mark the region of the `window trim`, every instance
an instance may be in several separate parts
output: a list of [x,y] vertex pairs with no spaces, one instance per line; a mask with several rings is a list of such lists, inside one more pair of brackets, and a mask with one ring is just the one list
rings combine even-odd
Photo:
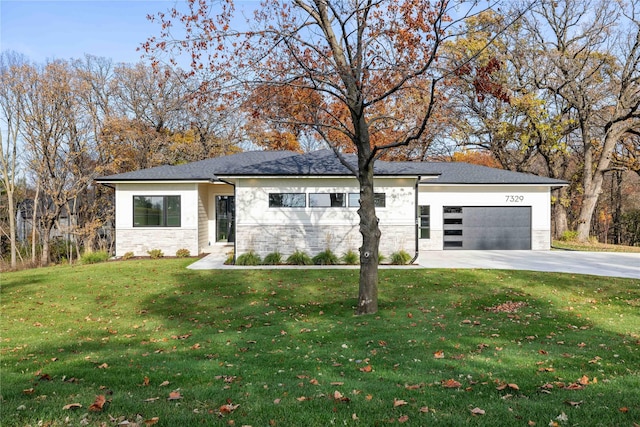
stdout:
[[[374,204],[376,208],[386,208],[386,192],[374,192]],[[348,201],[348,208],[359,208],[360,206],[359,199],[360,193],[348,193],[347,197]],[[376,203],[381,199],[376,199],[376,196],[382,196],[382,204],[380,205]],[[356,196],[357,203],[351,204],[352,196]]]
[[[271,208],[306,208],[307,204],[306,199],[306,193],[296,192],[281,192],[283,193],[270,192],[268,195],[268,207]],[[283,204],[277,205],[272,203],[272,196],[278,196],[283,197],[286,195],[303,195],[302,200],[303,204],[300,206],[291,206]],[[280,201],[283,202],[282,198]]]
[[[430,235],[431,227],[431,222],[430,205],[418,205],[418,219],[419,239],[427,240],[431,238],[431,233]],[[422,208],[428,208],[428,213],[423,215]],[[425,218],[427,221],[427,226],[422,225]],[[423,233],[427,233],[425,237]]]
[[[308,193],[309,205],[310,208],[347,208],[347,198],[348,198],[344,192],[314,192],[312,193]],[[338,205],[328,204],[330,205],[318,204],[312,204],[312,196],[318,195],[329,195],[330,203],[334,202],[333,201],[330,195],[342,196],[342,204]],[[336,202],[338,201],[336,197]]]
[[[181,195],[143,195],[140,194],[132,196],[132,224],[134,228],[181,228],[182,219],[181,215],[182,211]],[[151,224],[136,224],[136,198],[162,198],[162,207],[160,213],[160,224],[156,225]],[[178,213],[177,218],[178,220],[176,225],[170,225],[168,222],[169,217],[168,212],[170,198],[177,198],[178,204]]]

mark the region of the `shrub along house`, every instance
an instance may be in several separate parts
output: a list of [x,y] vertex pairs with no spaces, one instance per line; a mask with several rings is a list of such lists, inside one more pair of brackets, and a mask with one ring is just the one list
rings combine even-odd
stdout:
[[[349,250],[357,251],[361,242],[357,210],[359,205],[359,188],[357,180],[329,149],[303,154],[286,151],[247,152],[175,166],[163,166],[99,178],[97,182],[115,187],[116,219],[116,257],[132,251],[135,255],[146,255],[149,250],[158,249],[171,256],[179,249],[187,249],[193,254],[212,252],[221,247],[233,245],[237,255],[254,250],[263,257],[268,253],[278,251],[286,257],[298,249],[312,256],[328,248],[340,255]],[[550,250],[550,189],[567,184],[564,181],[463,163],[377,161],[375,165],[375,205],[381,231],[380,253],[387,255],[399,250],[414,252],[436,250]],[[355,163],[355,156],[347,154],[347,159]]]

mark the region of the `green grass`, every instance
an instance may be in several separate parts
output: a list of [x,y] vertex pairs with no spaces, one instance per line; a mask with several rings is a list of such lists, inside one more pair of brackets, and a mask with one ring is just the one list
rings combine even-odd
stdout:
[[[184,269],[193,260],[163,259],[122,261],[74,267],[62,266],[1,274],[0,418],[2,426],[116,425],[126,419],[132,423],[157,419],[158,426],[229,425],[274,426],[383,425],[398,423],[415,426],[436,425],[528,426],[547,426],[552,420],[563,426],[629,426],[640,422],[640,280],[510,271],[405,269],[380,271],[380,310],[378,315],[355,317],[358,270],[241,270],[193,271]],[[102,412],[88,411],[98,394],[111,401]],[[586,376],[589,383],[579,390],[563,388]],[[218,414],[222,404],[240,405],[230,414]],[[442,387],[447,380],[460,382],[460,388]],[[75,411],[62,408],[74,402],[83,406]],[[486,415],[472,416],[473,408],[484,409]],[[167,400],[172,391],[178,391],[181,399]],[[555,420],[564,413],[569,421]],[[503,310],[517,306],[517,313]],[[504,383],[518,386],[501,389]]]
[[631,246],[607,244],[596,242],[579,242],[575,241],[553,240],[553,248],[558,249],[581,251],[606,252],[625,252],[636,253],[640,252],[640,246]]

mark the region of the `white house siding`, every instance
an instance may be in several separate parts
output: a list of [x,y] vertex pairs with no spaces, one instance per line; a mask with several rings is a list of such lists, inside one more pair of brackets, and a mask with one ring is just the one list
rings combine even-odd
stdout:
[[549,250],[551,243],[550,220],[550,190],[548,186],[530,186],[508,185],[497,186],[479,185],[420,185],[419,190],[419,205],[430,205],[430,222],[431,228],[430,239],[419,239],[420,250],[443,250],[443,206],[488,206],[492,207],[509,206],[531,207],[531,250]]
[[209,199],[209,185],[205,184],[200,184],[198,187],[198,249],[199,247],[198,253],[207,252],[210,245],[209,232],[209,217],[210,215],[209,210],[210,206]]
[[[150,249],[161,249],[166,256],[174,256],[178,249],[188,249],[192,255],[199,254],[198,235],[199,192],[197,183],[173,183],[160,182],[156,183],[116,183],[116,256],[122,256],[128,252],[132,252],[136,256],[147,256]],[[181,227],[133,227],[133,196],[170,196],[173,195],[181,195]]]
[[[347,178],[322,178],[296,177],[294,178],[272,178],[238,179],[236,186],[236,207],[238,214],[236,225],[236,251],[240,254],[253,250],[262,256],[275,251],[287,256],[297,250],[301,250],[312,256],[328,248],[340,256],[348,250],[357,251],[361,244],[357,207],[337,207],[309,208],[308,203],[308,193],[359,193],[358,180]],[[386,203],[385,208],[376,208],[382,234],[380,247],[381,253],[388,255],[401,249],[412,251],[414,246],[415,214],[414,180],[410,179],[381,178],[376,180],[375,192],[385,193]],[[305,193],[307,197],[307,208],[270,208],[268,203],[269,193]]]

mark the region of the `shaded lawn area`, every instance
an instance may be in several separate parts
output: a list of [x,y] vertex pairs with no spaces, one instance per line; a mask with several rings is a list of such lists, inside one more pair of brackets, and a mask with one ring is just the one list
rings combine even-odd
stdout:
[[[355,317],[358,270],[249,270],[193,271],[184,269],[192,260],[167,259],[118,262],[71,267],[63,266],[2,274],[1,284],[1,417],[3,426],[48,425],[180,425],[323,426],[332,424],[369,426],[393,424],[417,425],[570,426],[630,426],[640,422],[640,281],[565,274],[482,270],[380,270],[380,312],[374,316]],[[104,396],[104,405],[95,396]]]

